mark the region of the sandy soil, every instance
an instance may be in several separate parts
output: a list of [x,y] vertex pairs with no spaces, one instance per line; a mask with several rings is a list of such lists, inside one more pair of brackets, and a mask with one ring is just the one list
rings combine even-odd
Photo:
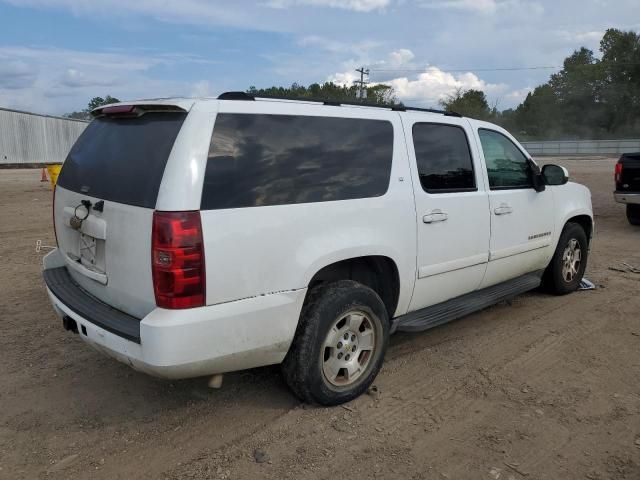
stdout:
[[51,188],[40,182],[39,170],[0,170],[0,292],[0,478],[99,478],[272,478],[345,479],[376,478],[429,479],[640,479],[640,275],[608,270],[622,262],[640,266],[640,228],[627,225],[623,207],[611,200],[613,159],[556,159],[571,170],[574,178],[592,188],[597,230],[587,273],[599,289],[560,298],[534,292],[423,334],[395,335],[374,391],[343,407],[327,409],[304,406],[289,394],[275,366],[227,375],[222,390],[210,391],[203,379],[169,382],[150,378],[95,352],[76,337],[65,332],[48,303],[40,274],[41,255],[34,250],[36,240],[52,245]]

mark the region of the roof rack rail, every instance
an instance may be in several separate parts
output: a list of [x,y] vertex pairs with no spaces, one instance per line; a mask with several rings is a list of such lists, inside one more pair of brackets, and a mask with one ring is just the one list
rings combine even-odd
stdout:
[[219,100],[239,100],[252,101],[256,99],[253,96],[241,91],[228,91],[230,92],[225,92],[221,94],[216,98]]
[[444,110],[434,109],[415,107],[405,107],[405,110],[409,111],[413,111],[433,113],[441,114],[446,116],[457,117],[461,118],[464,116],[454,111],[448,111]]
[[414,111],[441,114],[446,116],[459,117],[463,116],[456,112],[434,109],[414,107],[409,107],[402,105],[382,105],[378,104],[354,101],[326,99],[310,97],[266,96],[256,96],[240,91],[223,92],[218,97],[219,100],[232,100],[253,101],[257,98],[262,99],[280,100],[313,102],[331,106],[341,106],[341,105],[388,109],[394,111]]

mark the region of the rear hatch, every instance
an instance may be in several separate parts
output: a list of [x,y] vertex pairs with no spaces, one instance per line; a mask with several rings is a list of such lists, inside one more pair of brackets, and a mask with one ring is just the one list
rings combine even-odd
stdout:
[[619,183],[617,181],[616,189],[623,192],[640,192],[640,152],[638,153],[631,153],[625,154],[621,157],[620,162],[622,165],[622,170]]
[[98,115],[80,137],[69,153],[59,177],[55,194],[54,216],[58,246],[65,258],[70,275],[84,289],[98,299],[128,314],[141,318],[155,308],[155,302],[151,265],[151,242],[153,215],[163,174],[174,143],[187,114],[181,107],[163,105],[112,106],[93,113]]

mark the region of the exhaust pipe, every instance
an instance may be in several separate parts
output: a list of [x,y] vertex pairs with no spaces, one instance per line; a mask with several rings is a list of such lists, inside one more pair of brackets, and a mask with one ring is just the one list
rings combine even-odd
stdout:
[[208,386],[213,389],[217,389],[221,388],[223,379],[223,375],[221,374],[216,374],[212,376],[211,376],[208,382]]
[[76,321],[71,318],[67,316],[64,316],[62,320],[63,324],[63,328],[68,331],[70,331],[76,334],[78,334],[78,327]]

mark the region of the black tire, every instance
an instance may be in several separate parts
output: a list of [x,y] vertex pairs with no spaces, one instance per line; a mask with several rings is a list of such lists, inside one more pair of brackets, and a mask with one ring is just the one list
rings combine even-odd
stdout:
[[631,225],[640,225],[640,205],[632,204],[626,204],[626,215],[628,220]]
[[[389,322],[386,307],[380,298],[372,289],[351,280],[343,280],[316,287],[308,293],[292,345],[282,365],[282,369],[285,380],[295,395],[305,402],[330,406],[347,402],[359,396],[369,388],[382,366],[389,339]],[[333,335],[342,335],[343,328],[347,333],[350,321],[356,324],[360,312],[364,318],[360,327],[364,333],[370,327],[373,331],[373,339],[366,340],[373,346],[370,352],[358,351],[358,344],[351,344],[355,348],[352,360],[357,360],[359,366],[361,357],[366,360],[366,366],[362,367],[357,377],[353,374],[353,380],[347,379],[347,369],[340,369],[344,374],[345,385],[340,386],[333,383],[324,373],[328,360],[338,364],[337,356],[343,351],[324,345],[333,326],[339,326],[344,319],[343,326],[333,331]],[[346,360],[348,356],[344,354],[341,358]],[[339,376],[332,380],[338,383]]]
[[[582,279],[586,268],[588,256],[588,242],[586,234],[584,230],[579,224],[570,222],[565,225],[559,240],[554,254],[550,263],[545,272],[543,279],[543,285],[547,291],[557,295],[564,295],[573,292],[577,290]],[[567,250],[574,241],[579,245],[581,258],[579,264],[576,268],[577,272],[569,281],[563,273],[563,269]]]

